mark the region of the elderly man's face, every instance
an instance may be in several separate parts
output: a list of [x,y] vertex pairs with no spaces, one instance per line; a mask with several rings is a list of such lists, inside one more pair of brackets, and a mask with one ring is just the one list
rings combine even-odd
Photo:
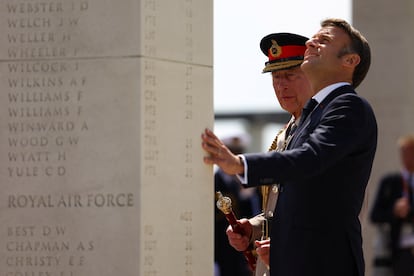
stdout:
[[292,114],[297,118],[300,116],[303,107],[312,95],[309,82],[300,67],[300,65],[291,69],[283,70],[272,72],[273,85],[276,96],[282,108]]

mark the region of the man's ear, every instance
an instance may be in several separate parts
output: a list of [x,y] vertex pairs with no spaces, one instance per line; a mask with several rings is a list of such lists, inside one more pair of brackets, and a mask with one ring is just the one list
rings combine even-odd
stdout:
[[360,57],[359,55],[354,53],[349,53],[351,54],[347,54],[343,57],[344,63],[344,65],[348,67],[356,67],[360,62]]

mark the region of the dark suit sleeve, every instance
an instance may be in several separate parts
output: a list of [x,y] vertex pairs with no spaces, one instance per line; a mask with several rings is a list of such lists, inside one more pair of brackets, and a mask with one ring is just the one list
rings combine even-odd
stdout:
[[[248,167],[248,185],[263,185],[288,181],[295,181],[308,178],[324,172],[329,169],[335,167],[340,169],[339,173],[343,174],[346,168],[340,168],[341,163],[353,170],[361,164],[361,172],[355,171],[349,172],[356,175],[370,173],[371,167],[366,160],[373,159],[377,142],[377,125],[372,109],[366,101],[355,94],[341,94],[328,103],[323,103],[310,115],[311,119],[306,121],[298,128],[292,149],[281,152],[273,152],[257,154],[245,154]],[[368,176],[363,176],[368,180]],[[340,178],[341,174],[336,176]]]

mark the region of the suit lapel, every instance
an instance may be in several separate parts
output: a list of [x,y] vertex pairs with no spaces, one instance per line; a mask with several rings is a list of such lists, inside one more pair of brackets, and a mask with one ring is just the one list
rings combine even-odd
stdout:
[[298,143],[300,137],[310,134],[307,132],[312,132],[314,128],[309,126],[318,124],[322,115],[323,109],[332,101],[337,97],[344,94],[351,93],[356,94],[353,88],[349,85],[344,85],[334,90],[325,97],[322,102],[318,104],[315,108],[307,117],[298,127],[296,131],[287,148],[292,149],[302,144],[302,142]]

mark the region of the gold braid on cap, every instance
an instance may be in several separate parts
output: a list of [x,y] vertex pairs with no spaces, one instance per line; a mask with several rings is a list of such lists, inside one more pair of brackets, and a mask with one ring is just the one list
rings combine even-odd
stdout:
[[277,70],[285,70],[298,66],[303,62],[303,58],[301,56],[300,58],[302,59],[298,60],[289,60],[271,63],[272,62],[267,62],[265,65],[265,67],[262,72],[262,73],[271,72]]

